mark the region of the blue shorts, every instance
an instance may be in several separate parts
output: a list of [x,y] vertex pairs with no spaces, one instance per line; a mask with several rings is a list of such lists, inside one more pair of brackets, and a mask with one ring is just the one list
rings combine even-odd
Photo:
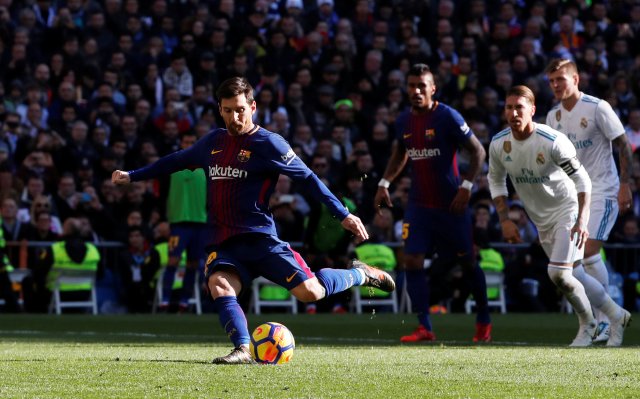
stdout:
[[440,259],[447,260],[471,260],[475,259],[472,235],[472,225],[471,212],[467,209],[464,214],[460,215],[453,214],[447,210],[427,208],[409,205],[405,213],[403,225],[404,253],[409,254],[429,254],[435,251]]
[[204,260],[205,254],[205,250],[207,229],[207,225],[203,223],[175,223],[170,225],[171,231],[171,235],[168,241],[169,251],[169,256],[181,258],[183,251],[186,251],[187,261],[197,261]]
[[209,253],[205,268],[205,281],[208,281],[210,275],[219,270],[233,270],[240,276],[243,290],[248,288],[255,277],[262,276],[283,287],[290,290],[307,280],[314,277],[313,273],[299,254],[290,248],[289,244],[274,236],[258,233],[249,233],[232,237],[221,244],[207,249]]

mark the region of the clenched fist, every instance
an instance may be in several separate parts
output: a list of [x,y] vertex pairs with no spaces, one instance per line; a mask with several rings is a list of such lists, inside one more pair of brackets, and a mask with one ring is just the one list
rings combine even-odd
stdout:
[[130,183],[130,177],[127,171],[115,170],[112,174],[112,182],[117,185],[124,185]]

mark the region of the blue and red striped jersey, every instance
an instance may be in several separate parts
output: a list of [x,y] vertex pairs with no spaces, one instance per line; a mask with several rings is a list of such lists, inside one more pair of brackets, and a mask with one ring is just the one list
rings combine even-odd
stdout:
[[433,108],[424,114],[413,114],[410,109],[402,113],[396,120],[396,131],[398,142],[406,148],[408,156],[412,160],[411,171],[411,179],[412,183],[409,195],[409,200],[419,206],[429,208],[448,209],[460,185],[460,180],[456,155],[457,151],[473,134],[461,115],[454,109],[444,104],[436,102]]
[[146,180],[185,169],[204,169],[207,179],[207,198],[208,220],[211,230],[207,245],[218,244],[238,234],[258,232],[276,236],[276,229],[268,203],[280,174],[286,175],[297,181],[303,182],[305,189],[328,206],[334,216],[342,220],[349,214],[346,208],[321,182],[317,177],[296,155],[284,138],[263,128],[259,128],[256,132],[250,135],[232,136],[228,134],[226,129],[216,129],[200,139],[191,147],[166,156],[148,166],[129,172],[131,181]]

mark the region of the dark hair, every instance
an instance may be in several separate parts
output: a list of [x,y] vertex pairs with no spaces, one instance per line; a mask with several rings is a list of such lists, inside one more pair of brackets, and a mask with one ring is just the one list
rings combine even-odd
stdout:
[[128,229],[128,235],[135,232],[139,232],[143,237],[145,236],[144,231],[142,227],[138,225],[130,225],[132,226],[128,226],[127,231]]
[[431,74],[431,70],[430,70],[429,66],[423,63],[420,63],[412,65],[408,73],[409,76],[417,76],[419,77],[426,74]]
[[251,103],[255,100],[253,94],[254,90],[250,83],[243,77],[233,77],[228,79],[221,83],[216,92],[216,96],[219,103],[223,99],[227,99],[232,98],[239,95],[244,94],[247,100],[247,102]]

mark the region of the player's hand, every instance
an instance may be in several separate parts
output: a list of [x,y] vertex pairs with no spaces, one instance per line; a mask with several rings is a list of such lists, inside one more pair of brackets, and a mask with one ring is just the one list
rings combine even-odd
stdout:
[[353,233],[357,238],[359,242],[366,240],[369,238],[368,232],[366,230],[360,218],[350,213],[341,223],[344,228],[349,231]]
[[394,207],[393,206],[389,193],[388,189],[384,187],[378,186],[378,188],[374,200],[374,206],[377,212],[380,213],[380,209],[383,204],[390,208]]
[[112,182],[117,185],[124,185],[130,183],[130,177],[128,173],[128,172],[120,170],[115,170],[112,174]]
[[571,241],[577,240],[575,244],[580,250],[586,242],[589,236],[589,233],[586,226],[582,222],[579,218],[578,220],[572,229],[571,228],[570,237]]
[[463,214],[467,207],[470,199],[471,194],[470,190],[460,187],[457,192],[451,204],[449,209],[452,213],[457,214]]
[[621,213],[625,213],[631,210],[632,204],[632,193],[630,187],[628,183],[621,183],[619,188],[618,199],[619,209]]
[[511,220],[506,220],[501,223],[502,233],[504,240],[508,243],[521,243],[523,242],[520,236],[519,230],[516,224]]

